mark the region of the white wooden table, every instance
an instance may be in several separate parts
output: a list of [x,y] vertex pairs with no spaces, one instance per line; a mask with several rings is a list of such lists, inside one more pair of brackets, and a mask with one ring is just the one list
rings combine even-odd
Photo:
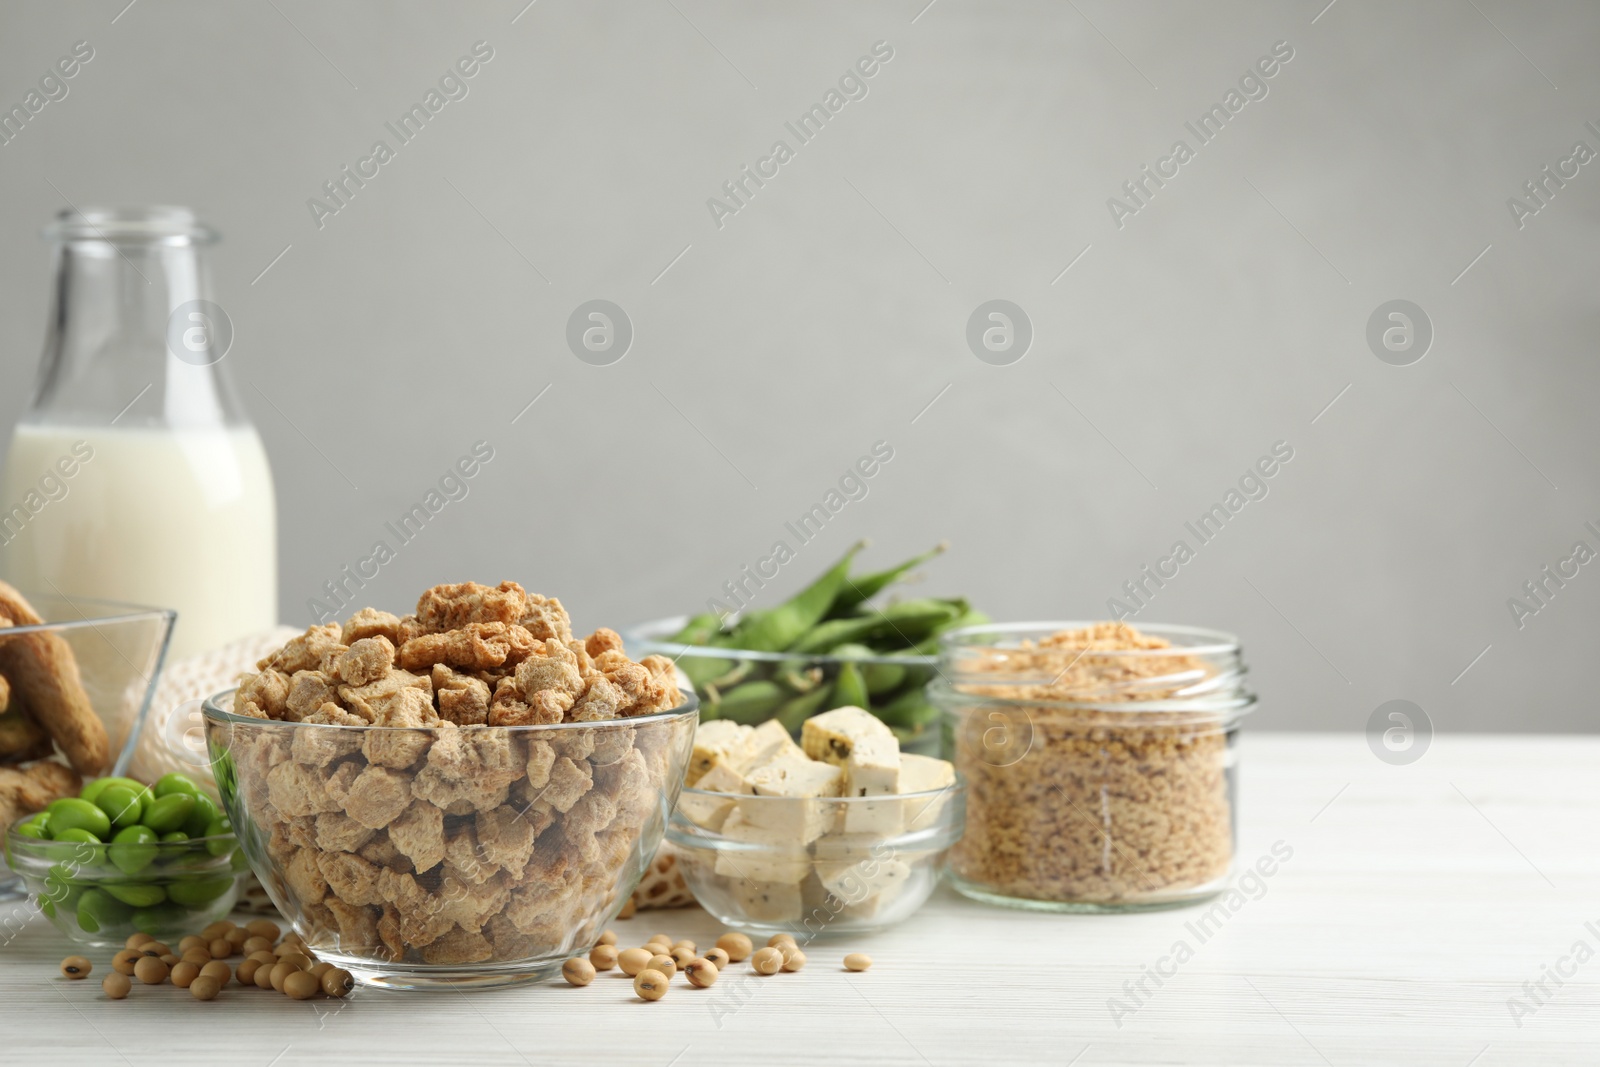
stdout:
[[[87,983],[59,979],[56,966],[69,947],[38,917],[0,950],[0,1064],[214,1064],[254,1067],[360,1062],[392,1064],[794,1064],[1161,1064],[1504,1065],[1600,1063],[1600,955],[1581,963],[1569,955],[1578,941],[1600,954],[1600,737],[1438,737],[1420,762],[1398,768],[1378,761],[1359,735],[1245,735],[1240,860],[1251,862],[1282,840],[1294,853],[1257,893],[1202,939],[1191,928],[1203,908],[1119,916],[1048,916],[980,906],[942,890],[913,920],[883,935],[809,947],[810,966],[798,974],[746,979],[736,966],[709,992],[677,984],[661,1003],[638,1003],[625,979],[605,975],[583,990],[555,984],[465,995],[360,991],[345,1002],[307,1001],[234,988],[209,1004],[165,985],[111,1003],[97,986],[107,954]],[[719,932],[703,911],[652,912],[617,927],[626,945],[662,931],[706,943]],[[878,962],[865,974],[846,974],[838,962],[850,950],[868,950]],[[1172,976],[1129,992],[1124,986],[1158,964]],[[1164,962],[1179,940],[1193,951],[1186,963]],[[1559,987],[1544,975],[1557,966],[1570,973]],[[1529,1009],[1513,1018],[1513,996]]]

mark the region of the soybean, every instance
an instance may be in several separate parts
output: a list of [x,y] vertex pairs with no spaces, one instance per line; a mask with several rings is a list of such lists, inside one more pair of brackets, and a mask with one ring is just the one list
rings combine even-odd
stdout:
[[715,983],[719,975],[719,969],[710,959],[703,957],[697,957],[687,962],[683,969],[687,981],[692,985],[698,988],[707,988]]
[[657,954],[650,959],[646,969],[658,971],[663,974],[669,979],[677,973],[677,964],[671,956],[663,954]]
[[703,958],[710,962],[720,970],[728,965],[730,961],[730,957],[727,951],[719,947],[714,947],[706,952]]
[[864,972],[872,966],[873,960],[869,955],[862,953],[851,953],[844,957],[843,964],[846,969],[853,972]]
[[222,985],[213,977],[202,975],[193,980],[189,986],[190,993],[196,1000],[209,1001],[217,997]]
[[179,988],[188,988],[195,978],[199,977],[201,970],[199,965],[189,961],[182,961],[172,968],[170,976],[173,985]]
[[336,997],[345,997],[354,987],[354,979],[350,972],[344,969],[335,967],[322,974],[321,981],[321,986],[324,993],[329,996]]
[[753,947],[751,940],[748,936],[737,932],[728,932],[719,937],[716,942],[716,947],[727,953],[729,959],[734,962],[740,962],[750,957]]
[[666,994],[669,984],[669,977],[655,970],[647,969],[640,972],[634,979],[634,990],[641,999],[648,1001],[655,1001],[660,999]]
[[624,974],[630,977],[636,977],[647,968],[653,954],[642,948],[629,948],[618,954],[617,962]]
[[285,977],[281,991],[293,999],[300,1000],[308,999],[316,994],[321,988],[321,984],[317,977],[306,971],[297,971]]
[[780,949],[768,946],[761,949],[754,953],[751,958],[752,967],[756,973],[766,976],[776,974],[783,966],[785,960]]
[[596,969],[591,962],[580,957],[575,957],[564,961],[561,972],[564,979],[571,985],[580,987],[586,986],[592,982],[596,974]]
[[619,954],[614,945],[606,944],[596,945],[589,955],[589,962],[599,971],[608,971],[617,965]]
[[106,976],[102,982],[102,989],[110,999],[120,1000],[126,998],[131,990],[132,983],[126,975],[114,972]]
[[801,970],[805,965],[807,961],[805,954],[796,947],[787,947],[782,950],[783,954],[783,964],[782,969],[786,972],[796,972]]
[[154,985],[159,984],[166,980],[170,972],[168,965],[158,958],[146,956],[138,960],[134,967],[134,974],[143,984]]
[[80,980],[87,977],[92,969],[92,963],[87,958],[80,956],[71,956],[64,959],[60,965],[61,973],[69,979]]

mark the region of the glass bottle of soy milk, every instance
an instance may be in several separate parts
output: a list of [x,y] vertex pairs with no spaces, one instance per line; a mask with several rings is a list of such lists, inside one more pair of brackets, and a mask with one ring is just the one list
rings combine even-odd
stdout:
[[184,208],[64,211],[46,233],[56,246],[52,309],[33,403],[15,431],[6,455],[0,509],[0,574],[23,591],[175,608],[179,614],[169,656],[181,658],[277,624],[275,500],[270,471],[259,437],[236,400],[225,369],[234,327],[225,311],[212,301],[201,252],[216,236]]

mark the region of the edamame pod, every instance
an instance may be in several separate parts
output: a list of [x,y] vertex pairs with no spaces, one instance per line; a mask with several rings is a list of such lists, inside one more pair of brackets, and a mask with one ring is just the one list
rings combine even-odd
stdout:
[[858,605],[870,599],[917,567],[947,550],[949,546],[948,541],[940,541],[933,549],[888,569],[847,579],[829,612],[830,617],[843,617]]
[[752,613],[739,627],[740,647],[757,651],[777,651],[785,649],[823,619],[846,581],[851,560],[867,543],[858,540],[829,570],[785,603],[764,611]]
[[701,613],[689,618],[683,627],[667,641],[676,643],[700,645],[705,643],[721,630],[721,619],[716,613]]
[[908,690],[888,703],[873,709],[875,715],[887,725],[908,728],[918,727],[934,719],[937,715],[937,710],[926,698],[920,686]]
[[830,709],[847,706],[866,707],[868,703],[868,694],[859,667],[855,662],[848,660],[839,664],[828,703]]
[[822,709],[827,701],[832,689],[830,685],[820,685],[810,691],[794,697],[783,704],[772,717],[778,720],[791,734],[800,730],[804,721]]
[[759,680],[745,683],[727,692],[715,705],[719,717],[747,725],[754,725],[767,720],[792,694],[786,688],[771,680]]

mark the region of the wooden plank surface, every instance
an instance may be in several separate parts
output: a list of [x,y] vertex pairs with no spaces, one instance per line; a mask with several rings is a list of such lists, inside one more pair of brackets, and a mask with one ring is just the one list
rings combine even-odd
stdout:
[[[293,1065],[318,1063],[453,1064],[627,1063],[652,1067],[712,1063],[869,1065],[1035,1064],[1444,1065],[1450,1067],[1600,1063],[1600,803],[1600,738],[1439,735],[1420,762],[1396,768],[1376,760],[1360,735],[1246,735],[1242,748],[1240,860],[1246,864],[1278,847],[1293,854],[1225,917],[1198,929],[1203,907],[1123,916],[1049,916],[982,906],[942,889],[914,919],[887,934],[809,945],[809,966],[799,974],[754,979],[736,965],[708,992],[677,985],[659,1004],[637,1003],[626,981],[605,975],[583,990],[555,984],[467,995],[360,991],[346,1002],[301,1002],[236,987],[209,1004],[176,990],[137,988],[127,1002],[108,1002],[97,987],[110,953],[95,953],[96,978],[75,984],[55,976],[68,945],[37,916],[0,949],[0,1063]],[[662,931],[708,943],[719,932],[706,914],[692,910],[650,913],[617,927],[625,945]],[[846,974],[838,961],[853,949],[870,952],[878,963],[868,974]],[[1544,972],[1557,964],[1569,974],[1558,987]],[[1573,954],[1578,941],[1596,956],[1581,962]],[[1180,941],[1191,951],[1181,965],[1172,953]],[[1145,967],[1168,972],[1157,987]]]

